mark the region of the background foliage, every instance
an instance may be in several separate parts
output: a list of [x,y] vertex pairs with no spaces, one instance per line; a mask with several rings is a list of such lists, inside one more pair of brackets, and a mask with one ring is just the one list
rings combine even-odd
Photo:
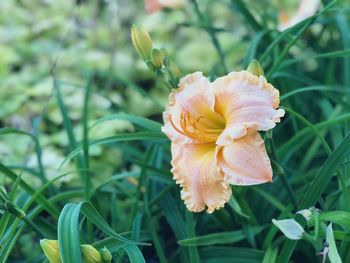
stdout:
[[[113,253],[115,262],[260,262],[322,262],[322,256],[316,254],[323,248],[322,241],[326,236],[328,222],[332,222],[335,242],[329,247],[336,247],[343,262],[350,262],[350,173],[348,160],[350,147],[348,134],[350,127],[350,4],[346,1],[324,1],[320,13],[283,32],[277,30],[278,13],[283,11],[292,14],[297,7],[299,1],[257,1],[251,0],[189,1],[183,10],[165,11],[149,15],[145,13],[143,1],[110,0],[102,1],[83,1],[20,0],[16,1],[0,1],[0,116],[1,120],[0,139],[0,183],[7,188],[11,201],[26,212],[26,220],[35,224],[37,228],[4,210],[0,216],[0,262],[42,262],[45,258],[38,241],[43,238],[60,239],[65,257],[75,256],[74,262],[81,260],[79,253],[69,254],[79,249],[79,242],[91,244],[100,249],[106,246]],[[231,71],[244,69],[254,57],[262,63],[267,77],[281,92],[281,103],[288,112],[282,123],[265,137],[269,155],[273,159],[275,176],[272,183],[253,187],[233,187],[233,197],[226,208],[209,215],[205,213],[194,214],[186,211],[170,172],[169,142],[160,131],[162,113],[169,91],[164,82],[149,71],[133,49],[130,38],[130,28],[133,23],[142,24],[150,33],[155,46],[166,48],[183,75],[199,70],[212,79]],[[272,223],[272,218],[280,219],[295,218],[296,211],[314,206],[320,209],[319,220],[313,218],[306,222],[296,217],[310,235],[316,234],[316,242],[288,240]],[[320,222],[318,231],[314,222]]]

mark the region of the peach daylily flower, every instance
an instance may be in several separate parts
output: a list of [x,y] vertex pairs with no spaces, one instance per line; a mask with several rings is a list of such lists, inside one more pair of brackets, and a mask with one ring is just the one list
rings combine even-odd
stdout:
[[277,109],[279,105],[279,91],[269,84],[263,76],[258,77],[247,71],[240,72],[234,72],[210,82],[199,72],[188,75],[180,80],[179,88],[171,92],[167,108],[163,114],[164,122],[162,130],[171,140],[172,164],[172,172],[175,180],[182,188],[181,197],[190,211],[199,212],[205,209],[210,213],[224,206],[231,196],[231,185],[251,185],[264,183],[272,181],[272,171],[270,162],[264,146],[264,142],[257,130],[266,131],[274,127],[284,115],[284,109]]
[[163,9],[167,8],[174,9],[183,7],[185,4],[184,0],[145,0],[145,8],[148,14],[152,13],[157,12]]
[[280,16],[279,17],[279,23],[278,30],[283,31],[310,17],[314,15],[320,7],[322,1],[318,0],[301,0],[300,4],[297,11],[294,16],[290,17],[284,12],[281,12]]

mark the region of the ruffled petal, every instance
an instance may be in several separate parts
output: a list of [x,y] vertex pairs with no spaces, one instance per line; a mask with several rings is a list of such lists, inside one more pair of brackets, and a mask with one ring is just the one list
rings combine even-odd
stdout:
[[221,208],[229,199],[231,195],[231,189],[228,183],[223,180],[223,175],[217,164],[216,157],[217,151],[214,144],[196,144],[180,145],[173,143],[171,148],[173,157],[172,162],[173,167],[172,172],[177,183],[182,187],[181,196],[189,210],[195,212],[199,212],[203,210],[207,207],[207,212],[211,213],[215,210]]
[[218,154],[218,164],[224,173],[225,175],[224,180],[229,183],[235,185],[254,185],[272,181],[272,170],[270,161],[265,149],[264,142],[263,140],[257,131],[249,129],[244,137],[238,139],[233,141],[228,145],[223,147]]
[[173,142],[182,144],[187,143],[194,143],[215,141],[218,134],[214,134],[218,128],[224,129],[224,119],[214,111],[215,99],[215,95],[210,87],[210,83],[207,78],[204,77],[201,72],[196,72],[181,79],[178,89],[170,93],[166,111],[163,113],[164,125],[162,130]]
[[212,86],[216,96],[215,109],[220,115],[224,116],[226,123],[226,127],[220,136],[217,141],[217,145],[228,145],[235,139],[245,136],[249,127],[257,130],[266,131],[274,127],[276,124],[285,113],[283,109],[276,109],[279,105],[279,91],[269,84],[263,76],[258,77],[247,71],[240,72],[233,72],[223,77],[219,78],[212,83]]

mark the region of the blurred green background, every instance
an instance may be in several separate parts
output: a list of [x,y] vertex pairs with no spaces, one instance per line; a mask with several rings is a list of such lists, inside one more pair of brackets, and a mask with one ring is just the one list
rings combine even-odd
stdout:
[[[180,10],[165,10],[152,14],[146,14],[143,1],[127,0],[12,0],[1,0],[0,5],[0,111],[1,128],[8,127],[30,132],[39,141],[35,144],[30,137],[11,133],[0,137],[0,161],[21,175],[23,179],[36,189],[42,185],[40,178],[42,171],[49,181],[64,172],[75,172],[75,165],[72,161],[59,170],[64,159],[72,151],[57,98],[57,86],[67,110],[78,143],[83,139],[83,116],[84,98],[87,84],[91,83],[88,123],[89,127],[99,119],[114,113],[124,113],[146,117],[161,122],[169,91],[162,80],[149,71],[132,46],[129,30],[134,23],[143,25],[151,35],[154,47],[166,49],[183,75],[196,71],[202,71],[211,79],[223,75],[222,62],[206,26],[200,22],[190,1]],[[303,87],[335,86],[348,89],[350,84],[350,65],[349,54],[331,55],[320,61],[316,55],[350,49],[350,8],[348,0],[338,1],[333,11],[323,15],[301,35],[297,36],[298,29],[293,31],[274,47],[262,63],[270,75],[270,81],[284,94]],[[279,13],[284,12],[291,15],[296,11],[299,1],[293,0],[276,1],[258,0],[241,1],[259,24],[254,24],[234,0],[198,0],[198,5],[214,32],[225,55],[224,60],[228,71],[238,71],[246,68],[251,59],[260,57],[281,34],[277,29]],[[281,188],[280,182],[277,178],[274,184],[250,189],[238,187],[234,189],[237,205],[211,215],[195,215],[198,225],[196,234],[201,235],[225,231],[241,230],[245,233],[237,248],[266,249],[278,230],[268,230],[272,217],[289,217],[291,209],[287,195]],[[146,141],[94,146],[89,149],[92,186],[102,186],[92,200],[104,218],[118,233],[130,231],[135,218],[130,218],[130,207],[141,197],[134,194],[138,180],[130,178],[102,187],[112,176],[125,172],[140,171],[144,165],[134,160],[144,160],[147,149],[152,152]],[[307,125],[297,117],[288,115],[282,124],[277,127],[275,138],[278,155],[300,200],[306,185],[310,182],[327,157],[316,136],[297,135]],[[176,233],[176,227],[184,232],[182,222],[192,222],[178,195],[179,188],[171,184],[169,190],[172,194],[160,202],[156,194],[169,186],[165,184],[152,184],[154,206],[152,221],[163,245],[170,262],[180,262],[184,257],[176,241],[189,237],[183,233]],[[296,110],[313,124],[348,114],[350,108],[347,92],[328,93],[320,88],[313,88],[318,92],[292,95],[281,104]],[[38,262],[44,258],[39,245],[39,236],[29,231],[20,236],[11,253],[10,262]],[[340,210],[350,212],[349,201],[338,181],[332,181],[331,187],[318,203],[325,211]],[[100,124],[89,131],[89,140],[103,138],[123,132],[135,132],[139,128],[125,120],[113,120]],[[161,152],[155,174],[164,172],[163,176],[171,179],[169,145],[158,145],[152,150]],[[328,126],[321,131],[334,150],[349,129],[342,123],[330,132]],[[55,183],[57,193],[80,188],[82,184],[76,173],[72,173]],[[315,249],[309,245],[298,247],[294,262],[321,262],[321,258],[315,256]],[[147,262],[159,262],[158,249],[146,247],[143,251]],[[293,41],[297,41],[283,58],[278,69],[269,72],[284,48]],[[146,227],[140,233],[144,240],[150,240],[153,233]],[[0,173],[0,183],[8,187],[13,182]],[[257,256],[249,262],[260,262],[264,253],[255,251]],[[349,259],[349,243],[345,243],[342,252]],[[201,260],[214,251],[214,246],[201,254]],[[41,219],[48,217],[46,224],[56,225],[56,221],[44,214]],[[98,231],[94,240],[86,239],[91,243],[103,237]],[[345,172],[347,189],[350,176],[347,168]],[[241,258],[249,257],[250,250],[244,251]],[[37,159],[40,144],[41,164]],[[280,246],[283,237],[274,240]],[[82,199],[76,197],[66,201],[78,201]],[[64,202],[56,206],[61,210]],[[250,220],[245,219],[245,214],[250,215]],[[127,260],[121,256],[120,262]],[[323,1],[325,5],[331,1]]]

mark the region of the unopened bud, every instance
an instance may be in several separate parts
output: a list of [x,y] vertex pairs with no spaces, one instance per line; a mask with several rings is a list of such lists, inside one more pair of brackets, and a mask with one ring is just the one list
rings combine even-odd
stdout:
[[152,49],[151,56],[152,63],[156,69],[158,69],[162,68],[164,64],[165,54],[161,51],[157,49],[153,48],[155,49]]
[[132,42],[136,50],[141,57],[144,61],[151,60],[152,43],[151,38],[148,32],[141,26],[137,25],[133,25],[131,29],[131,36]]
[[112,260],[112,255],[109,250],[105,247],[104,248],[100,250],[100,253],[102,257],[103,262],[106,263],[110,263]]
[[90,245],[84,244],[85,245],[81,245],[81,249],[83,257],[83,259],[84,263],[103,263],[101,255],[94,247]]
[[181,74],[180,70],[174,61],[172,59],[171,63],[170,68],[172,72],[175,77],[179,77]]
[[24,218],[26,215],[24,211],[17,206],[11,202],[10,201],[6,201],[5,204],[6,210],[13,215],[19,218]]
[[42,239],[41,241],[40,239],[40,245],[43,251],[50,263],[61,263],[61,259],[59,253],[59,245],[57,240]]
[[298,240],[302,238],[305,232],[305,231],[301,225],[295,220],[294,219],[290,219],[278,220],[272,219],[273,224],[278,228],[279,228],[284,235],[288,238],[292,240]]
[[264,71],[262,67],[258,61],[256,60],[252,60],[248,66],[247,71],[253,74],[258,77],[260,76],[264,76]]

